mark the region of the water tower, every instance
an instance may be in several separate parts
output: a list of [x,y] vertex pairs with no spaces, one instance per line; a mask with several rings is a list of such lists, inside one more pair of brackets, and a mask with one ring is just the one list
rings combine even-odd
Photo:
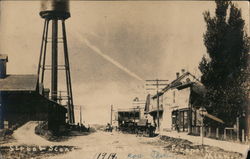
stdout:
[[[42,87],[44,86],[44,81],[45,71],[47,70],[51,71],[50,82],[51,82],[50,91],[50,99],[60,104],[62,100],[65,100],[66,105],[68,109],[68,123],[75,123],[74,114],[74,109],[72,91],[70,69],[66,33],[65,20],[70,17],[69,6],[69,0],[41,0],[41,8],[40,15],[44,20],[44,27],[42,36],[42,40],[39,61],[38,70],[39,82]],[[62,70],[65,71],[66,90],[63,96],[61,94],[58,90],[58,70]],[[60,56],[63,56],[64,61],[63,65],[57,63]],[[61,25],[61,37],[58,36],[59,29],[58,25]],[[48,43],[51,43],[51,51],[48,51],[47,48]],[[63,48],[61,52],[59,51],[58,46]],[[47,64],[49,60],[47,59],[50,58],[51,63]],[[47,34],[51,33],[51,35]],[[50,28],[51,25],[51,30]]]

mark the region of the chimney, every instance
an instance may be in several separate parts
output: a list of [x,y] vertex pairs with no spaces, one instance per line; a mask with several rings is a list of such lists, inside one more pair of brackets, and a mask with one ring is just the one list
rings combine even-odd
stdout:
[[5,54],[0,54],[0,78],[5,78],[6,76],[6,64],[8,61],[8,56]]
[[182,74],[186,73],[185,72],[185,69],[181,69]]
[[178,71],[176,74],[176,78],[179,78],[180,74]]

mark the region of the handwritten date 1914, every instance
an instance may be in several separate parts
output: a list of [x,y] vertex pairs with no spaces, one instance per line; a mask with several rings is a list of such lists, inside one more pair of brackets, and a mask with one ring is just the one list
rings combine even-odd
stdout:
[[98,153],[96,154],[94,159],[117,159],[117,154],[115,153],[108,153],[102,152],[104,153]]

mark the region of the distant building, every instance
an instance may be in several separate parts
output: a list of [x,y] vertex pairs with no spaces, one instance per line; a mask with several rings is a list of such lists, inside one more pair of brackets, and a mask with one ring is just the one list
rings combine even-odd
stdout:
[[[0,55],[0,129],[2,128],[11,127],[15,125],[19,126],[19,125],[23,124],[28,121],[33,120],[45,120],[52,119],[54,124],[59,125],[65,123],[67,109],[57,103],[50,100],[44,96],[39,93],[38,75],[10,75],[6,73],[6,64],[8,61],[8,55]],[[47,92],[47,90],[39,92]]]
[[143,119],[144,113],[144,112],[142,108],[138,107],[139,108],[130,108],[122,109],[118,109],[116,113],[117,113],[117,117],[118,125],[121,125],[122,123],[131,122],[135,122],[135,123],[139,121],[142,117]]

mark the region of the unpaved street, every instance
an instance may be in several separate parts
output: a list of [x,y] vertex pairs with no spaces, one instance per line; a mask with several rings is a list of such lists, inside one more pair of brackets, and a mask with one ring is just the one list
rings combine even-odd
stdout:
[[53,156],[44,156],[46,157],[37,156],[37,158],[63,159],[88,159],[101,158],[105,159],[109,157],[109,159],[116,158],[122,159],[131,158],[135,159],[138,158],[155,158],[159,157],[170,158],[175,158],[176,155],[170,153],[166,153],[163,149],[163,145],[158,145],[146,144],[149,143],[155,142],[160,139],[156,138],[137,137],[131,134],[126,134],[115,132],[112,133],[108,132],[99,131],[85,136],[76,136],[66,141],[58,142],[50,142],[35,134],[34,133],[34,129],[37,123],[38,122],[29,122],[14,132],[13,136],[16,139],[11,142],[2,146],[32,145],[41,146],[48,146],[52,145],[57,146],[59,145],[74,146],[77,148],[70,152]]
[[[117,158],[121,159],[132,158],[134,159],[139,158],[153,158],[160,155],[164,158],[175,158],[176,155],[170,153],[166,153],[161,145],[156,145],[146,144],[149,143],[154,142],[158,140],[158,138],[154,138],[136,137],[135,135],[118,133],[116,132],[112,133],[104,132],[99,132],[86,136],[80,136],[71,140],[70,144],[81,148],[81,149],[71,152],[65,155],[50,157],[56,159],[66,159],[70,158],[79,159],[87,159],[98,158],[99,152],[103,156],[98,159],[104,158],[107,159],[110,154],[116,154]],[[105,158],[105,153],[107,153]]]
[[[38,122],[29,122],[17,130],[12,136],[16,139],[11,142],[0,146],[10,146],[26,145],[26,147],[24,146],[24,152],[20,153],[20,149],[14,150],[10,156],[20,156],[19,158],[32,159],[30,158],[43,159],[47,158],[52,159],[186,159],[191,158],[195,159],[208,158],[229,158],[227,159],[236,158],[242,158],[239,154],[231,152],[227,152],[216,148],[207,146],[203,147],[199,145],[194,145],[190,142],[185,140],[166,137],[164,138],[156,137],[152,138],[144,137],[137,137],[133,134],[125,134],[117,132],[108,132],[98,131],[94,133],[88,135],[82,136],[75,136],[71,138],[66,141],[58,142],[50,142],[41,137],[34,134],[34,129]],[[41,146],[47,146],[51,150],[39,152],[38,147]],[[35,153],[31,151],[27,152],[26,148],[27,146],[29,147],[36,146],[37,149]],[[59,150],[60,145],[62,149],[62,154]],[[28,154],[33,153],[31,156],[22,154]],[[13,155],[13,153],[20,154],[18,155]],[[50,148],[53,144],[54,148]],[[3,157],[0,159],[5,159],[3,154]],[[74,149],[69,148],[74,146]]]

